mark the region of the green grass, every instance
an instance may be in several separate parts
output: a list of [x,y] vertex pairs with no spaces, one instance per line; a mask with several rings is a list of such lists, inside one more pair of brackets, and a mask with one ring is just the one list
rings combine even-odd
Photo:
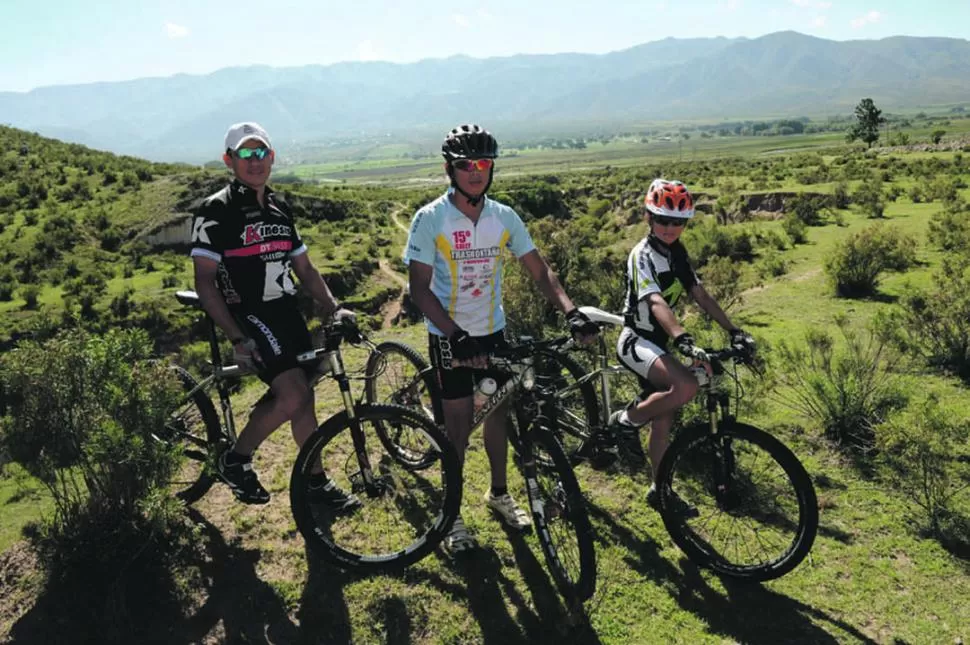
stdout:
[[[820,431],[772,398],[752,421],[771,429],[794,450],[815,480],[821,508],[821,530],[809,559],[784,578],[761,585],[742,585],[697,569],[670,541],[658,516],[644,503],[648,474],[603,473],[581,465],[577,473],[589,501],[598,557],[597,593],[587,606],[590,629],[568,628],[534,534],[507,534],[480,501],[490,475],[480,431],[473,435],[468,455],[463,514],[484,547],[475,559],[460,561],[438,552],[400,574],[363,577],[336,571],[306,551],[293,523],[286,491],[296,449],[285,428],[271,436],[258,453],[255,466],[275,498],[265,507],[246,507],[233,502],[225,487],[217,485],[198,505],[193,519],[224,544],[210,553],[213,574],[194,589],[199,613],[180,605],[178,613],[157,612],[158,626],[175,641],[487,643],[559,642],[564,643],[951,643],[970,638],[970,576],[967,562],[911,529],[906,502],[899,493],[855,470],[844,456],[820,438]],[[809,326],[832,327],[835,315],[846,314],[858,329],[909,289],[928,287],[941,256],[926,243],[927,221],[942,208],[939,204],[913,204],[904,196],[888,207],[882,224],[916,236],[920,265],[902,274],[885,274],[876,299],[848,300],[834,297],[821,266],[841,239],[874,223],[852,209],[842,212],[846,227],[829,224],[808,229],[808,242],[781,253],[790,264],[788,273],[748,292],[731,316],[769,346],[786,339],[797,343]],[[670,146],[652,149],[628,141],[579,151],[532,151],[502,161],[510,173],[630,164],[676,158],[681,152]],[[362,247],[379,234],[395,240],[375,257],[396,257],[404,235],[391,224],[371,232],[342,232],[338,248],[329,249],[332,229],[326,227],[307,232],[317,265],[334,272],[363,255]],[[763,138],[697,141],[699,154],[767,155],[776,147],[826,145],[840,141],[841,134]],[[0,480],[0,551],[17,539],[19,527],[43,514],[43,496],[6,502],[18,487],[9,476]],[[912,393],[937,392],[959,418],[970,418],[965,383],[915,367],[905,378]],[[163,263],[158,272],[109,281],[109,294],[131,285],[139,297],[160,288]],[[420,324],[373,333],[374,340],[399,339],[426,353],[426,332]],[[265,389],[250,378],[234,401],[237,425],[243,427],[249,407]],[[389,277],[373,274],[361,280],[353,295],[365,300],[394,287]],[[340,408],[336,387],[329,381],[317,389],[318,418],[322,420]],[[643,224],[620,229],[609,241],[626,250],[644,233]],[[349,347],[343,355],[349,370],[359,369],[367,352]],[[526,499],[521,477],[511,468],[509,486],[520,502]],[[803,185],[785,181],[782,189],[828,192],[832,185]],[[387,165],[420,175],[422,162],[391,161]],[[361,172],[383,173],[380,162],[367,161]],[[779,221],[760,221],[749,226],[780,230]],[[604,216],[603,227],[622,218],[619,210]],[[58,299],[58,290],[42,291],[42,303]],[[428,162],[427,173],[440,175],[440,164]],[[1,312],[14,312],[17,303],[0,303]],[[407,226],[409,211],[398,217]],[[563,179],[580,181],[578,172]]]

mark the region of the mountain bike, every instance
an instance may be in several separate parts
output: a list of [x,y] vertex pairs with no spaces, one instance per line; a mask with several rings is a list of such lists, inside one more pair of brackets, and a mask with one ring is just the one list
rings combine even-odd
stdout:
[[[665,526],[675,543],[698,565],[735,578],[759,581],[773,580],[793,570],[809,554],[818,530],[818,504],[812,480],[791,450],[771,434],[738,420],[731,410],[731,400],[740,401],[743,391],[737,372],[737,365],[753,366],[753,358],[743,346],[706,350],[711,359],[712,375],[709,379],[702,367],[694,370],[699,382],[698,398],[703,404],[708,418],[678,429],[658,468],[659,510]],[[600,380],[604,415],[607,419],[611,405],[610,379],[618,374],[629,373],[622,365],[610,365],[601,342],[600,367],[566,387],[566,391]],[[582,441],[572,456],[575,462],[594,457],[602,444],[610,442],[611,429],[603,421],[575,435]],[[590,307],[582,307],[585,314],[601,325],[623,325],[623,317]],[[683,503],[677,496],[698,510],[695,518],[683,513]],[[561,426],[567,430],[575,430],[575,426]]]
[[[570,462],[553,430],[558,424],[561,409],[554,386],[538,376],[535,364],[556,352],[552,343],[522,337],[514,347],[496,351],[490,358],[490,368],[476,371],[477,376],[491,376],[502,384],[474,415],[472,424],[475,429],[504,401],[511,400],[513,413],[509,429],[509,439],[517,456],[514,461],[524,477],[537,537],[557,588],[572,610],[595,592],[595,556],[592,531],[584,500]],[[434,419],[443,430],[443,419],[434,372],[414,349],[400,343],[389,342],[377,345],[368,360],[365,392],[369,402],[389,402],[410,407],[420,414]],[[403,440],[397,427],[391,422],[375,428],[387,448],[403,462],[416,468],[428,458]]]
[[[406,567],[429,554],[446,536],[460,510],[461,483],[458,459],[449,441],[427,417],[402,406],[356,402],[351,393],[351,376],[345,371],[340,347],[343,342],[372,345],[352,323],[325,325],[323,346],[299,355],[298,363],[316,365],[313,388],[327,377],[336,380],[344,408],[322,423],[300,449],[290,476],[290,504],[296,523],[307,544],[328,561],[343,568],[368,572]],[[172,366],[183,386],[184,397],[157,439],[182,447],[183,466],[169,484],[177,496],[188,504],[200,499],[214,483],[215,464],[219,454],[234,444],[236,434],[230,397],[230,381],[245,374],[237,365],[222,365],[216,325],[206,316],[212,373],[199,382],[181,367]],[[338,513],[317,502],[308,490],[310,474],[320,468],[339,486],[358,495],[363,505],[351,513]],[[394,424],[402,442],[421,450],[423,460],[418,468],[390,455],[374,429],[384,424]],[[175,296],[181,304],[202,310],[196,292],[180,291]],[[218,392],[222,413],[221,422],[207,391],[214,387]]]

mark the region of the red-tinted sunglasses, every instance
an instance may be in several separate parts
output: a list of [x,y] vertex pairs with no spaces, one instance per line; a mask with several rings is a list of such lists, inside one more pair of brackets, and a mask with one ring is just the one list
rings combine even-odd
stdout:
[[682,227],[686,225],[688,219],[684,218],[666,217],[667,216],[652,215],[652,219],[653,223],[664,226]]
[[459,170],[469,172],[473,170],[482,171],[486,171],[492,168],[494,164],[494,160],[489,158],[483,158],[481,159],[459,159],[452,162],[452,165]]

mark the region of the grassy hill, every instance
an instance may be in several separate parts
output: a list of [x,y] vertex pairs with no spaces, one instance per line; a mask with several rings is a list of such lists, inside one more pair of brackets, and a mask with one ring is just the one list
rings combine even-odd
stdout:
[[[832,440],[822,420],[800,414],[784,403],[784,377],[798,366],[781,360],[783,343],[807,348],[806,330],[835,329],[834,316],[848,315],[849,329],[861,334],[880,315],[911,310],[909,296],[920,292],[942,313],[943,305],[932,297],[944,257],[960,257],[958,239],[944,248],[932,223],[946,222],[947,231],[967,230],[970,164],[959,151],[865,153],[844,147],[806,153],[717,158],[691,163],[656,161],[629,167],[506,178],[496,184],[495,196],[521,211],[540,249],[554,264],[575,301],[616,310],[622,299],[622,263],[630,247],[645,231],[639,215],[643,188],[655,175],[682,178],[702,195],[703,214],[684,235],[707,286],[733,302],[731,317],[755,334],[770,362],[768,387],[751,385],[743,417],[769,429],[793,449],[813,477],[820,499],[821,527],[811,557],[787,577],[762,585],[741,585],[697,569],[672,545],[658,516],[644,503],[648,474],[578,469],[596,532],[599,571],[597,595],[587,604],[589,626],[568,626],[534,536],[506,533],[480,503],[488,475],[479,433],[471,439],[463,513],[485,548],[473,559],[455,560],[440,551],[399,575],[362,578],[333,570],[307,552],[288,509],[287,488],[295,447],[285,431],[277,432],[260,451],[255,463],[274,498],[267,507],[255,508],[235,503],[225,487],[217,486],[191,510],[197,552],[161,580],[118,578],[132,591],[114,616],[139,616],[127,629],[138,642],[651,643],[954,643],[968,639],[970,579],[970,496],[965,488],[951,500],[948,528],[940,534],[929,531],[917,498],[882,467],[893,451],[883,446],[862,454]],[[111,621],[98,599],[80,597],[70,582],[43,579],[15,529],[43,508],[44,494],[9,465],[0,483],[1,549],[0,634],[14,643],[56,642]],[[322,188],[294,187],[295,203],[306,209],[312,248],[336,269],[363,257],[385,259],[393,270],[410,210],[438,189]],[[884,273],[866,298],[839,297],[826,268],[851,237],[875,225],[898,233],[915,261]],[[959,369],[909,353],[910,360],[877,375],[880,383],[898,379],[903,404],[912,411],[926,394],[938,395],[950,418],[966,426],[970,405]],[[537,300],[514,265],[507,274],[507,306],[518,329],[549,334],[561,321]],[[748,194],[764,191],[814,193],[833,200],[844,190],[850,202],[845,209],[784,199],[785,211],[748,212]],[[970,482],[965,466],[970,452],[965,436],[948,457],[955,487]],[[371,335],[401,339],[424,351],[425,333],[421,325],[400,325]],[[875,182],[885,207],[883,218],[871,219],[860,189]],[[394,278],[371,273],[354,283],[358,296],[387,287]],[[249,383],[236,398],[237,424],[263,388]],[[336,409],[337,390],[329,383],[317,395],[321,418]],[[703,338],[718,338],[690,308],[683,313],[689,328]],[[926,350],[938,330],[899,325],[900,331],[913,330]],[[327,199],[354,215],[334,222],[325,218]],[[905,407],[887,413],[875,432],[882,437]],[[360,365],[366,354],[355,349],[346,353],[349,368]],[[520,477],[509,476],[514,495],[525,498]],[[962,283],[954,283],[949,300],[962,298]],[[838,351],[847,346],[836,331]]]

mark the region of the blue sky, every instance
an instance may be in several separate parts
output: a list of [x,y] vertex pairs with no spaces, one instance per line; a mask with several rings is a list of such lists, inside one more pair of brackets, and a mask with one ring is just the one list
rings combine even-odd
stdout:
[[24,91],[40,86],[109,81],[184,73],[199,74],[230,66],[257,64],[288,66],[355,60],[384,60],[402,62],[461,54],[478,57],[571,51],[601,53],[667,37],[757,36],[785,29],[836,40],[883,38],[892,35],[936,36],[970,38],[970,0],[653,0],[492,0],[488,2],[443,2],[439,0],[344,0],[339,3],[319,0],[0,0],[0,24],[7,26],[0,42],[0,91]]

